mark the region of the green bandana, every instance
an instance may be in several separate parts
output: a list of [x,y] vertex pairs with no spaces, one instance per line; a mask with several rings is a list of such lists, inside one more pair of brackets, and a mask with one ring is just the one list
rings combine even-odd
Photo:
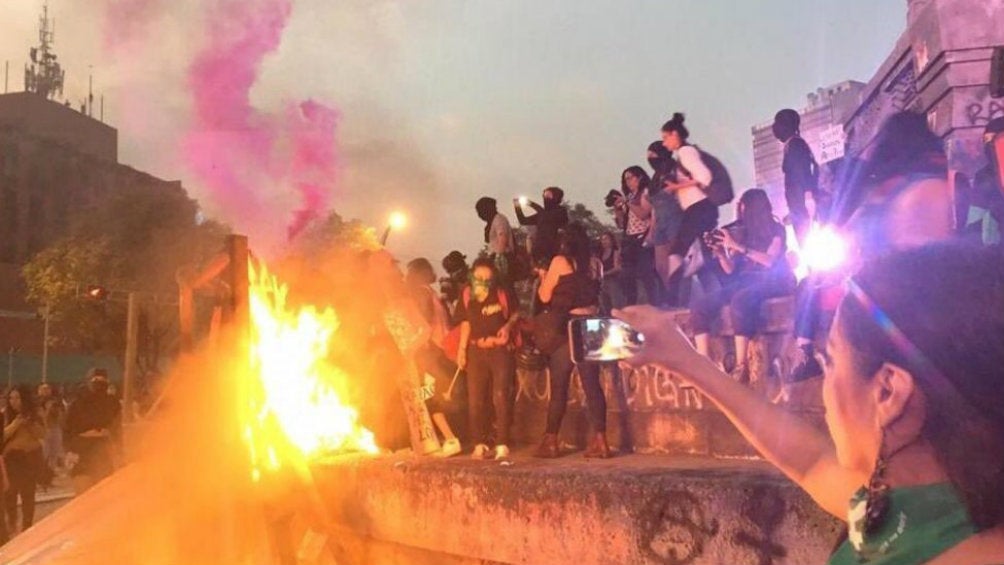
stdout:
[[849,514],[849,539],[843,543],[829,560],[829,565],[913,565],[925,563],[974,534],[976,530],[969,518],[966,508],[951,483],[897,488],[889,490],[889,506],[883,522],[874,533],[863,535],[866,489],[862,488],[851,498]]

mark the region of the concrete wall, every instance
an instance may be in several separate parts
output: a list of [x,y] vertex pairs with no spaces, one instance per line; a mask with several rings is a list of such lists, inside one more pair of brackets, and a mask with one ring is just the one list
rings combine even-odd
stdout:
[[[768,565],[824,563],[840,533],[840,523],[823,513],[798,488],[760,465],[730,463],[709,464],[708,460],[637,456],[600,462],[573,458],[556,461],[517,460],[512,466],[466,460],[346,459],[314,469],[314,483],[327,510],[338,563],[375,565],[396,562],[352,551],[342,545],[392,544],[417,550],[409,564],[456,562],[475,563],[552,564]],[[431,557],[419,559],[419,552],[434,552]],[[357,539],[345,539],[348,532]]]
[[19,92],[0,95],[0,124],[14,127],[31,132],[38,136],[71,146],[76,151],[106,161],[117,162],[117,130],[93,118],[64,105],[30,92]]

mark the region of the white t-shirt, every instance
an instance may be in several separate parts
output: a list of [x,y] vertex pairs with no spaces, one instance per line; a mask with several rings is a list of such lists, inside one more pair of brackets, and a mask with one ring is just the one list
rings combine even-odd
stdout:
[[492,221],[489,233],[489,252],[497,254],[504,254],[512,252],[514,248],[511,225],[508,219],[502,213],[497,213]]
[[677,191],[677,195],[681,207],[685,210],[708,197],[704,189],[712,182],[712,173],[703,162],[696,147],[689,145],[681,146],[675,153],[678,163],[689,172],[692,178],[700,184],[700,186],[693,186]]

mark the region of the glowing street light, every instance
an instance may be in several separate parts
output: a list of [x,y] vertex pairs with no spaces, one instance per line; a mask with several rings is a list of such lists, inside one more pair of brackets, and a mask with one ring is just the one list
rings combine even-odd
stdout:
[[399,211],[393,211],[389,216],[387,226],[381,238],[381,245],[385,246],[388,238],[392,230],[397,231],[403,230],[407,225],[408,218],[403,212],[398,210]]

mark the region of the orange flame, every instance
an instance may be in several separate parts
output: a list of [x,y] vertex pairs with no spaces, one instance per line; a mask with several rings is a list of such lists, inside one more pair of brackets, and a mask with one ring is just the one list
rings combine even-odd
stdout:
[[253,266],[249,267],[250,291],[249,369],[253,378],[245,383],[248,401],[244,418],[244,436],[250,450],[253,479],[258,480],[263,470],[275,471],[285,463],[301,464],[326,453],[351,451],[374,453],[378,451],[373,434],[359,423],[357,410],[344,402],[337,389],[348,381],[347,375],[328,361],[330,341],[336,334],[339,323],[335,311],[330,307],[320,310],[310,305],[295,310],[287,305],[288,288],[269,273],[263,264],[258,273]]

